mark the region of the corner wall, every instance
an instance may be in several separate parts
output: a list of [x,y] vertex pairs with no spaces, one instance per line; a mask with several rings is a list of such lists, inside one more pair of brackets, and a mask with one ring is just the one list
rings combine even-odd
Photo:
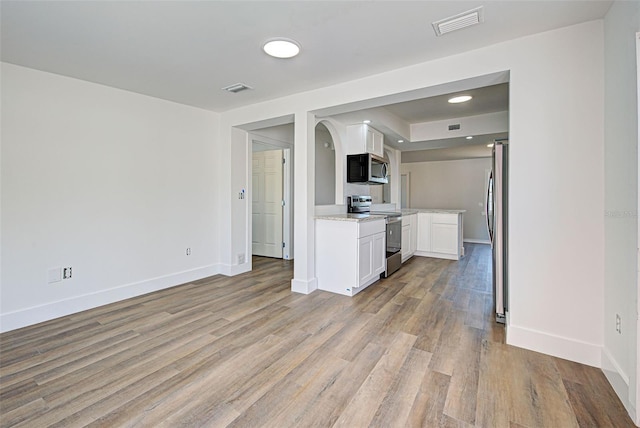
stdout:
[[[640,2],[617,1],[612,6],[605,18],[605,148],[604,158],[605,178],[605,199],[604,214],[605,236],[604,331],[603,370],[624,404],[632,415],[637,414],[636,402],[637,370],[637,301],[638,293],[637,286],[638,184],[638,122],[636,54],[636,32],[640,31]],[[621,333],[616,332],[616,315],[621,316]]]
[[[2,154],[1,158],[2,238],[0,329],[6,331],[218,273],[217,216],[214,203],[216,191],[214,171],[218,115],[207,111],[79,80],[2,63]],[[48,284],[48,270],[60,267],[72,267],[72,278]]]

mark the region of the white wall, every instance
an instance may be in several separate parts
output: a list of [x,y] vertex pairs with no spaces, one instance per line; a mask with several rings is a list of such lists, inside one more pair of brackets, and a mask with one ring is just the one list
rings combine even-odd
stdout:
[[251,131],[252,134],[263,136],[268,138],[293,145],[293,141],[294,127],[292,123],[291,124],[287,124],[267,127],[254,130]]
[[[8,330],[217,273],[218,249],[214,203],[216,194],[213,163],[218,114],[91,83],[2,63],[2,192],[1,330]],[[66,266],[74,268],[72,279],[47,284],[47,269]],[[192,255],[186,256],[186,247],[191,247]]]
[[315,177],[315,205],[335,205],[336,189],[336,152],[332,137],[324,124],[320,123],[315,127],[315,166],[316,170]]
[[463,160],[401,163],[401,173],[410,173],[410,180],[409,199],[411,208],[450,209],[464,209],[464,239],[476,241],[488,242],[488,235],[486,223],[485,206],[487,179],[487,171],[491,169],[491,158]]
[[[510,235],[512,239],[510,252],[511,312],[507,334],[509,343],[597,366],[600,362],[603,339],[604,226],[603,105],[603,22],[595,21],[527,37],[349,82],[228,111],[221,115],[221,134],[222,154],[227,153],[231,142],[229,129],[233,126],[294,114],[296,118],[296,188],[295,227],[296,257],[293,286],[296,290],[312,291],[315,275],[313,260],[313,160],[314,122],[306,113],[338,105],[385,96],[504,71],[510,71],[511,214]],[[222,168],[221,204],[230,203],[230,191],[244,184],[231,180],[230,168],[246,168],[246,159],[236,158],[232,166]],[[234,207],[232,212],[222,218],[230,236],[222,235],[220,247],[222,253],[227,253],[232,236],[243,232],[231,228],[230,216],[246,216],[247,212]]]
[[[637,357],[636,353],[637,331],[636,325],[637,313],[637,198],[638,186],[637,143],[638,108],[635,88],[637,80],[636,67],[636,32],[640,31],[640,2],[615,2],[605,18],[605,147],[604,156],[605,178],[605,203],[604,210],[605,238],[604,340],[603,369],[626,407],[636,414]],[[615,329],[615,315],[620,314],[622,321],[622,333],[618,334]]]

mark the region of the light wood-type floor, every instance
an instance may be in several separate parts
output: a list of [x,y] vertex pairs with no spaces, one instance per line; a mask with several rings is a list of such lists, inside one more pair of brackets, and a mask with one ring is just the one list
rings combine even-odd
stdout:
[[250,427],[418,427],[617,427],[634,426],[603,375],[598,369],[505,345],[503,328],[491,321],[490,248],[482,245],[467,245],[467,257],[458,262],[414,257],[401,270],[351,298],[318,291],[309,295],[291,294],[292,262],[254,257],[254,272],[234,277],[217,276],[0,335],[2,353],[0,379],[1,426],[43,427],[47,426]]

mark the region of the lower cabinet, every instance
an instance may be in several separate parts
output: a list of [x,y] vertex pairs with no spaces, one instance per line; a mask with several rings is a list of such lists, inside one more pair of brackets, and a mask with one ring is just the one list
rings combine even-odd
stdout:
[[378,233],[358,239],[358,286],[360,287],[368,285],[372,279],[377,280],[380,274],[385,269],[385,239],[386,235],[383,233]]
[[385,268],[386,244],[385,223],[384,219],[364,221],[346,221],[326,219],[316,219],[316,275],[318,282],[318,289],[345,295],[352,296],[378,280]]
[[415,254],[421,256],[443,258],[457,260],[461,258],[464,254],[463,239],[463,218],[462,213],[428,213],[418,213],[417,250]]
[[417,222],[418,222],[416,214],[412,214],[408,215],[403,215],[402,220],[402,262],[404,262],[414,255],[417,245]]

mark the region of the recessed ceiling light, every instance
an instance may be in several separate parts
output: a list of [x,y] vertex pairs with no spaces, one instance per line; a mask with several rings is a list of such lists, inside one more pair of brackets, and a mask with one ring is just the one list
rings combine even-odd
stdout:
[[488,144],[487,143],[487,147],[491,148],[495,145],[492,143]]
[[463,96],[459,96],[451,98],[447,101],[450,103],[461,103],[466,102],[472,99],[472,96],[468,95],[461,95]]
[[467,136],[466,139],[469,140],[473,139],[473,136]]
[[300,51],[300,45],[296,42],[294,40],[282,38],[274,39],[268,41],[264,44],[263,49],[267,54],[273,57],[280,58],[291,58],[296,56]]
[[404,140],[401,139],[396,142],[400,143],[404,143]]
[[367,124],[371,123],[371,120],[363,120],[364,125],[365,124]]

